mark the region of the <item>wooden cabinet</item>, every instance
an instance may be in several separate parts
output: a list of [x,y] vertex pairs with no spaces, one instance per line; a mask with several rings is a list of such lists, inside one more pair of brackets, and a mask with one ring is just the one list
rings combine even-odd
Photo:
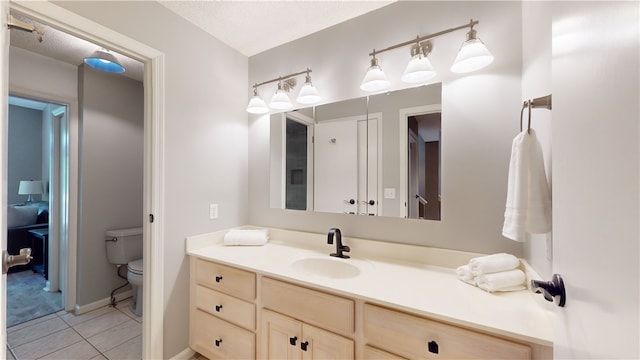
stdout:
[[190,347],[210,359],[348,359],[359,358],[372,360],[399,359],[533,359],[552,358],[552,347],[520,342],[381,306],[369,300],[350,298],[201,259],[192,257],[190,261]]
[[413,359],[531,359],[531,347],[481,333],[421,317],[408,314],[370,304],[365,304],[363,320],[364,324],[364,335],[368,343],[391,352]]
[[290,360],[297,359],[354,359],[354,341],[330,332],[263,308],[261,312],[261,359],[286,359]]
[[256,293],[256,274],[242,270],[192,257],[190,263],[191,269],[190,292],[191,297],[190,306],[190,347],[210,359],[255,359],[256,349],[256,307],[255,303]]

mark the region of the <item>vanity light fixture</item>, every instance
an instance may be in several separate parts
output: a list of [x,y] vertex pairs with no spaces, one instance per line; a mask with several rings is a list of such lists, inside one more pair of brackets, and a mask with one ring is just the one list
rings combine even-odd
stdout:
[[321,100],[318,90],[312,85],[310,74],[312,70],[308,68],[304,71],[298,72],[259,83],[253,84],[254,93],[247,107],[247,112],[255,114],[263,114],[268,112],[269,110],[266,104],[258,94],[258,87],[269,83],[278,82],[278,86],[269,104],[272,109],[281,110],[286,110],[294,107],[288,94],[297,84],[295,77],[306,73],[305,82],[300,91],[296,101],[301,104],[305,105],[309,105],[317,103]]
[[258,95],[256,86],[254,86],[254,93],[247,107],[246,111],[253,114],[263,114],[268,112],[269,110],[266,104],[262,98]]
[[412,45],[411,52],[412,57],[407,66],[401,78],[403,82],[414,84],[424,83],[434,77],[436,73],[428,58],[433,46],[431,42],[427,40],[459,30],[469,28],[467,39],[462,45],[451,69],[454,73],[463,73],[478,70],[488,65],[493,61],[493,57],[482,41],[477,37],[476,31],[472,28],[480,22],[471,18],[470,23],[423,36],[418,36],[414,39],[379,50],[374,50],[370,53],[371,63],[360,86],[362,90],[374,92],[388,89],[390,84],[378,63],[377,54],[409,45]]
[[97,50],[90,56],[84,58],[84,62],[89,66],[97,70],[98,70],[110,73],[121,73],[125,72],[125,68],[119,63],[115,56],[105,49],[101,49],[103,48]]

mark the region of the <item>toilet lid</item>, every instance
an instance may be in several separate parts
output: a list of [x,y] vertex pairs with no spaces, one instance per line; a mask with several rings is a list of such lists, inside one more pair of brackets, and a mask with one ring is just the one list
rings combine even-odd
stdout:
[[136,274],[143,274],[143,259],[139,259],[139,260],[132,261],[128,263],[128,271],[129,271]]

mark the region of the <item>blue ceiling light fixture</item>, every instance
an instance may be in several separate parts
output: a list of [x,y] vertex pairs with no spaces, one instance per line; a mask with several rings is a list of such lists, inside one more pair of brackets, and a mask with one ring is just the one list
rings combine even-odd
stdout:
[[84,58],[84,62],[89,66],[97,70],[98,70],[110,73],[121,73],[125,72],[125,68],[121,65],[113,54],[104,49],[98,49],[90,56]]

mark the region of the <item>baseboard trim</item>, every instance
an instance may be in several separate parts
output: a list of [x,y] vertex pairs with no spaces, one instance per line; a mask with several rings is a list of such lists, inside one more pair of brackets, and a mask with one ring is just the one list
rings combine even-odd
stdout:
[[170,360],[188,360],[192,359],[196,352],[189,348],[187,348],[182,351],[174,356],[175,357],[170,358]]
[[[111,304],[111,298],[105,298],[88,304],[82,305],[76,304],[74,311],[76,315],[80,315],[88,312]],[[117,294],[115,296],[117,302],[132,296],[132,291],[130,289]]]

